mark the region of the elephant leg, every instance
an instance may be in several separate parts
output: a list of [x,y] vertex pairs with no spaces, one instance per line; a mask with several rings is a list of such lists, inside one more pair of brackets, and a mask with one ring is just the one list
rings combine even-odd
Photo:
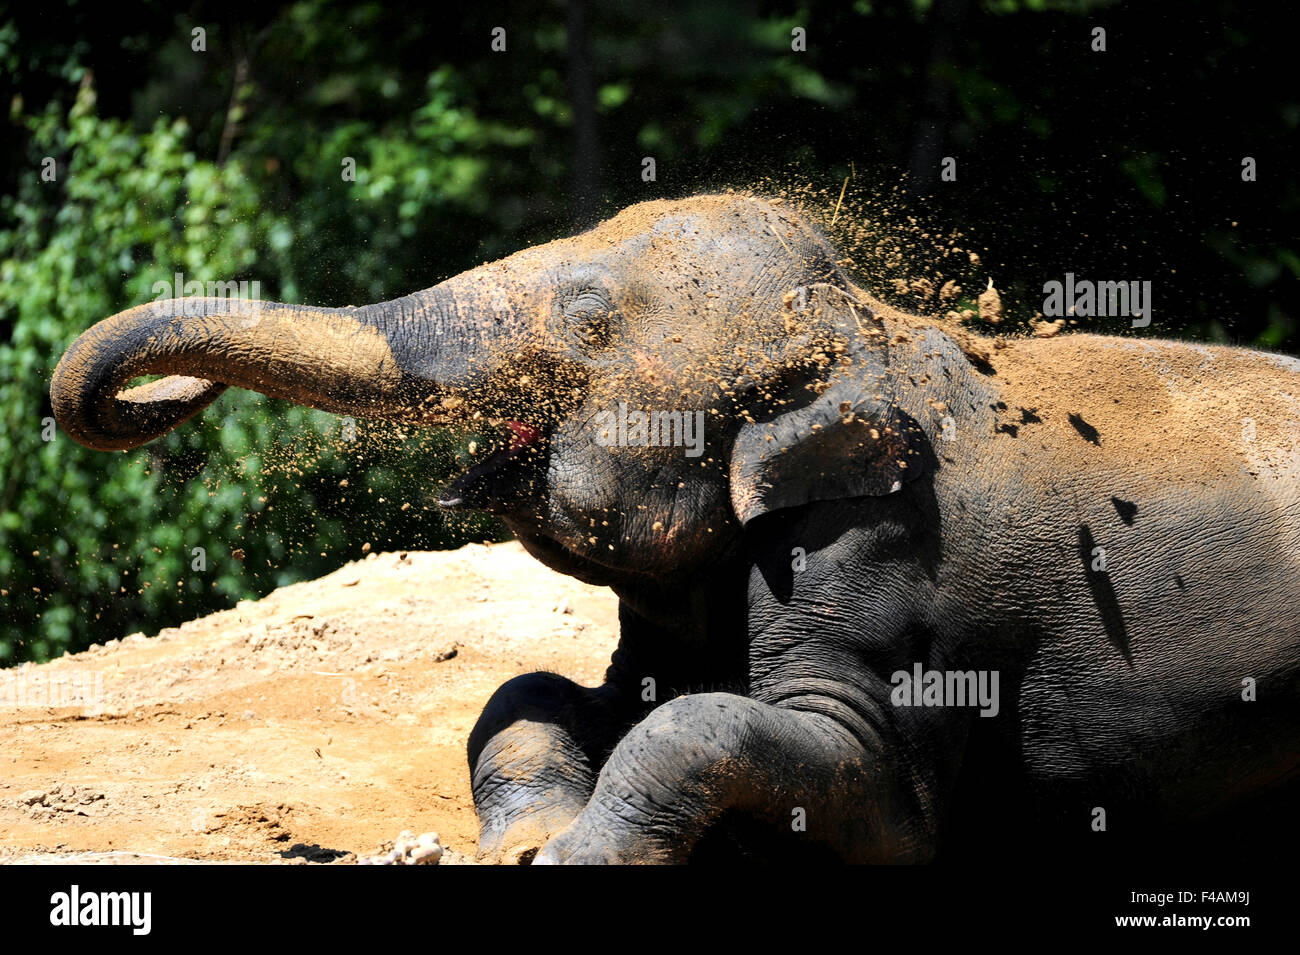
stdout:
[[934,816],[911,778],[900,771],[898,754],[861,720],[831,718],[835,705],[796,710],[726,693],[681,696],[658,707],[619,742],[601,771],[591,798],[571,824],[542,848],[536,863],[678,863],[688,861],[694,847],[709,828],[734,812],[772,827],[771,832],[797,833],[853,862],[906,862],[928,860],[935,848]]
[[608,687],[586,688],[556,674],[540,672],[519,676],[502,685],[491,698],[470,736],[468,747],[473,798],[480,823],[478,859],[498,863],[526,863],[549,838],[569,824],[590,798],[602,760],[616,742],[616,733],[627,725],[616,720]]
[[742,610],[717,599],[685,599],[638,593],[634,597],[647,607],[686,607],[680,618],[651,623],[624,598],[620,603],[620,640],[600,688],[585,688],[555,674],[535,673],[509,680],[493,696],[470,737],[469,752],[473,794],[481,828],[479,857],[491,861],[530,861],[536,849],[569,824],[587,804],[604,763],[620,738],[656,707],[692,686],[739,685],[745,666],[743,628],[725,629],[707,620],[707,613],[728,612],[728,620],[743,620]]

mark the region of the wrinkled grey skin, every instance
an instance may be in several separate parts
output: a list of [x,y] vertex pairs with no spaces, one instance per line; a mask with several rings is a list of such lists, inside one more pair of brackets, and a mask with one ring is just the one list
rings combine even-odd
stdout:
[[[721,196],[636,206],[589,234],[528,250],[393,302],[349,311],[203,302],[201,318],[178,318],[177,302],[151,303],[99,324],[69,349],[51,384],[57,419],[78,441],[106,449],[135,446],[178,424],[234,383],[330,410],[435,424],[479,413],[526,423],[539,436],[513,454],[502,450],[450,484],[440,502],[498,512],[531,553],[555,569],[613,589],[620,599],[621,642],[600,688],[584,688],[554,673],[521,675],[497,690],[470,736],[469,757],[484,860],[558,863],[812,857],[860,862],[920,862],[968,851],[1076,852],[1109,842],[1139,849],[1188,824],[1231,834],[1223,813],[1281,789],[1297,772],[1300,652],[1300,436],[1280,424],[1243,449],[1241,421],[1227,420],[1189,458],[1175,433],[1164,451],[1143,450],[1142,435],[1093,430],[1108,395],[1064,393],[1053,407],[1017,407],[997,352],[974,359],[960,332],[891,312],[849,283],[827,241],[794,213],[748,196]],[[1150,401],[1124,393],[1136,413],[1173,395],[1256,391],[1269,408],[1300,411],[1300,363],[1260,353],[1078,335],[1008,349],[1095,364],[1094,375],[1149,373]],[[622,401],[634,409],[706,411],[704,452],[605,446],[598,415]],[[998,672],[997,715],[966,706],[895,706],[893,674],[923,669]],[[1195,386],[1167,369],[1195,352],[1206,368]],[[178,376],[117,394],[146,371]],[[1178,427],[1170,416],[1123,431]],[[1095,569],[1097,546],[1109,551],[1108,569]],[[1245,678],[1257,685],[1257,701],[1243,700]]]

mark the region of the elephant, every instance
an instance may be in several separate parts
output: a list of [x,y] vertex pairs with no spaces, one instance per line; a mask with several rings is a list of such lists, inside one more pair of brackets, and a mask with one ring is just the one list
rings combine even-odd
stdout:
[[439,505],[497,514],[530,554],[555,570],[612,591],[619,598],[619,639],[601,686],[587,688],[549,671],[516,676],[494,693],[467,741],[481,860],[543,864],[814,860],[856,863],[928,863],[991,850],[1088,856],[1232,829],[1294,783],[1300,756],[1300,359],[1235,347],[1073,332],[1050,337],[989,337],[941,317],[907,314],[870,295],[811,211],[755,194],[735,192],[638,203],[584,233],[520,251],[405,297],[364,307],[323,308],[212,298],[147,302],[94,325],[70,346],[51,377],[51,404],[62,429],[88,448],[131,449],[169,431],[233,385],[329,411],[437,427],[479,420],[500,429],[501,443],[449,482]]

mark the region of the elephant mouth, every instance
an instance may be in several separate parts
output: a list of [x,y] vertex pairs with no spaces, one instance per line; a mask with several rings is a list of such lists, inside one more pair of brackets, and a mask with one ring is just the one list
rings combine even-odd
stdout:
[[537,426],[515,418],[502,422],[500,443],[485,458],[452,480],[438,497],[438,505],[445,509],[477,509],[495,512],[510,510],[512,504],[526,498],[540,473],[548,442],[545,432]]

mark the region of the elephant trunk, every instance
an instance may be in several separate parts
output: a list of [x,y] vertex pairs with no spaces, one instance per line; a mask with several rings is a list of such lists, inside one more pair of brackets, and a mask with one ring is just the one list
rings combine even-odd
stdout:
[[[439,401],[455,388],[467,386],[474,364],[474,352],[484,345],[482,328],[458,326],[453,295],[441,286],[403,298],[360,308],[318,308],[221,298],[175,299],[142,304],[96,324],[75,341],[56,367],[50,387],[55,418],[69,435],[85,446],[105,450],[129,449],[153,440],[204,408],[231,384],[330,412],[405,421],[427,421],[439,418]],[[127,389],[134,378],[159,373],[168,377]]]

